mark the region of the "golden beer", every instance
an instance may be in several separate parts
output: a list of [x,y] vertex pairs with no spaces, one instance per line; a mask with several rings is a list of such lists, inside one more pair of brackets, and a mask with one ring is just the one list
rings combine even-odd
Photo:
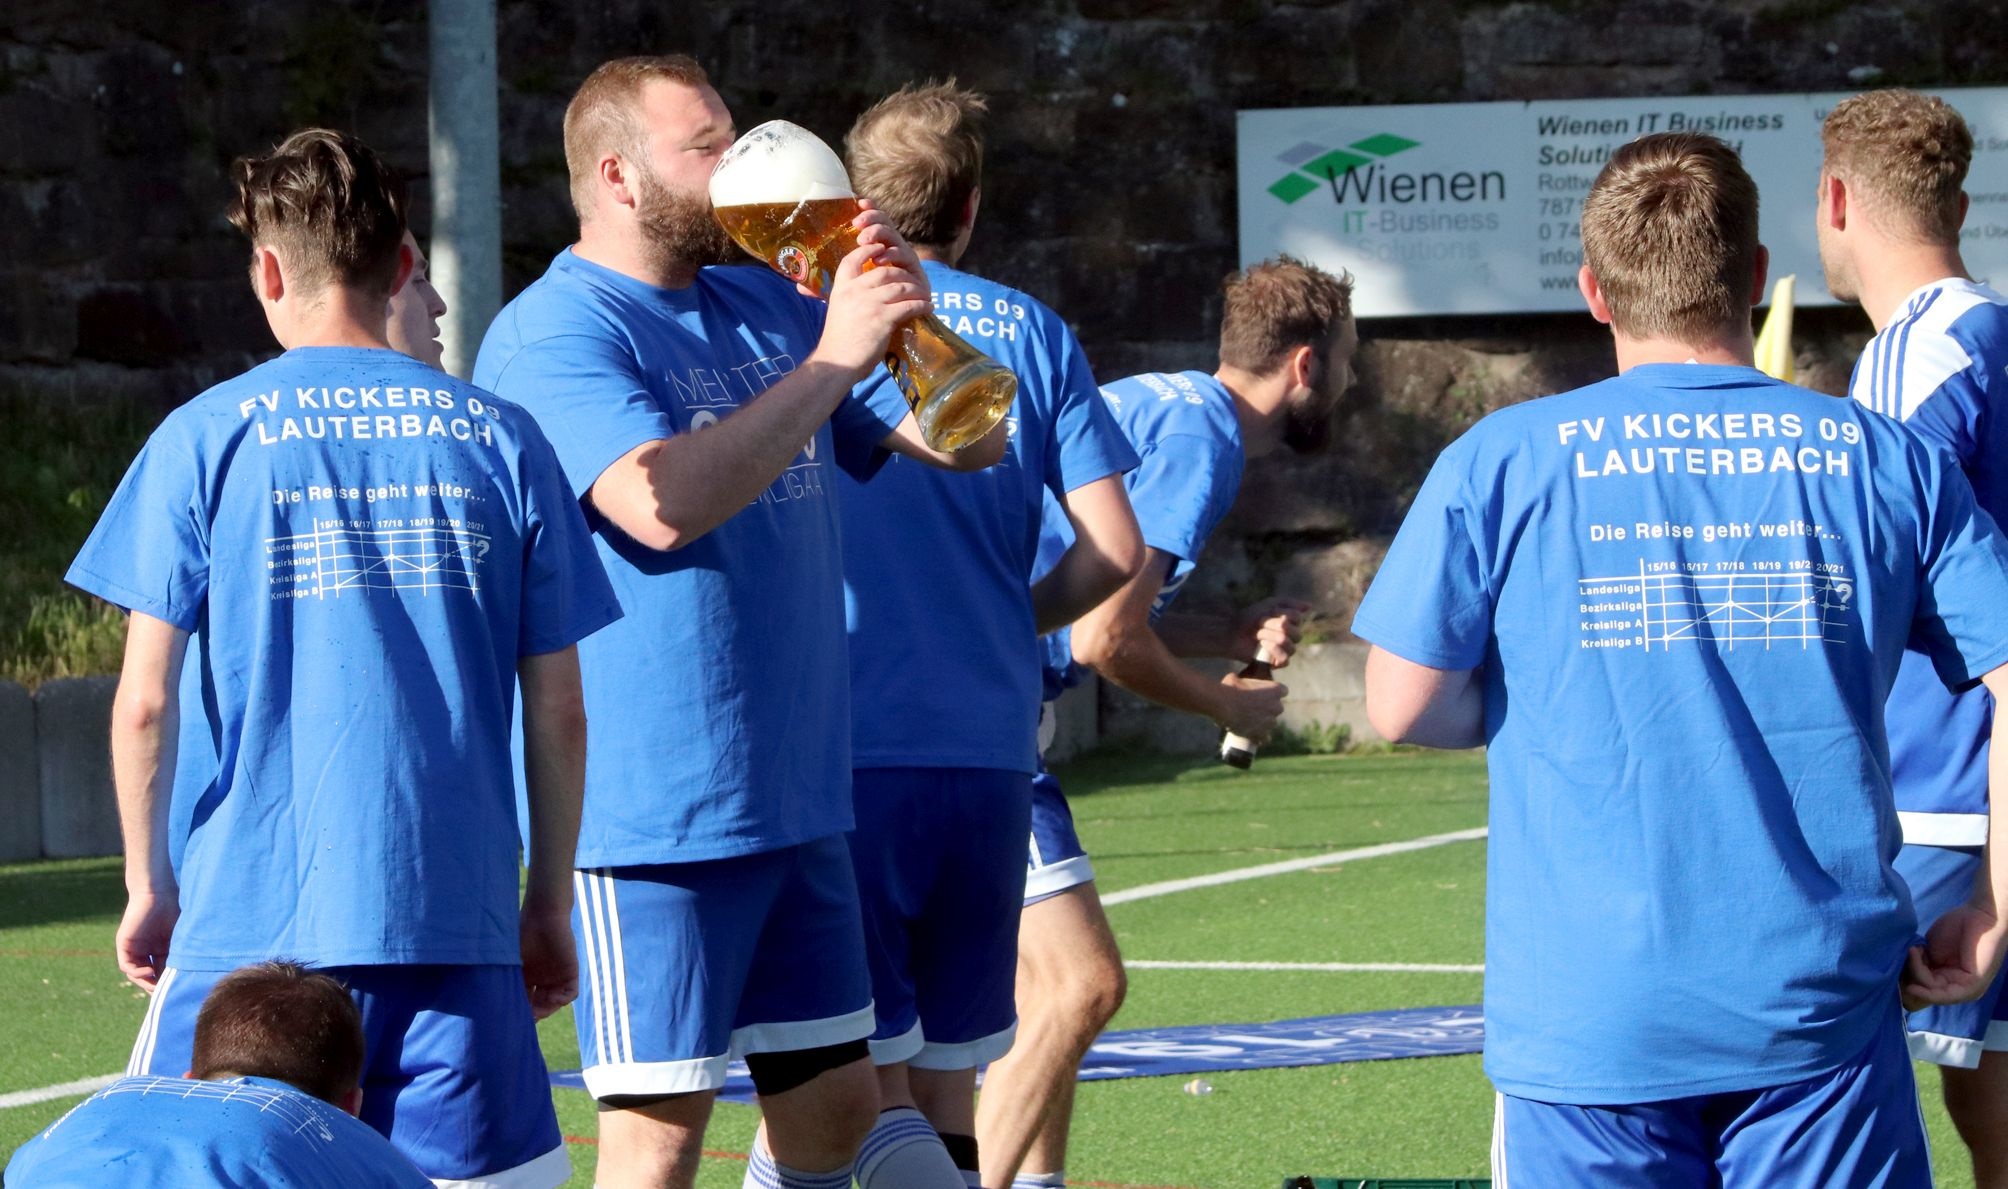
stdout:
[[[833,153],[807,131],[777,121],[754,130],[741,140],[753,149],[765,148],[768,159],[782,152],[809,159],[782,163],[793,176],[782,179],[783,188],[821,192],[820,196],[726,204],[720,196],[748,193],[747,186],[720,185],[719,178],[731,170],[744,171],[762,161],[736,144],[720,163],[712,185],[715,216],[736,243],[806,289],[826,298],[840,261],[859,244],[851,222],[861,210]],[[1006,413],[1015,395],[1018,380],[1011,371],[967,343],[930,313],[903,324],[893,333],[885,363],[915,415],[924,440],[936,450],[956,451],[986,435]],[[752,190],[774,192],[764,184]],[[804,177],[813,180],[790,186]]]

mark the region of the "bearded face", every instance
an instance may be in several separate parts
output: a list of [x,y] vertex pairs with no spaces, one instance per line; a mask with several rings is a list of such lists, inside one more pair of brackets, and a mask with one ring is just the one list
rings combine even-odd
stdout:
[[637,220],[659,262],[699,267],[737,262],[746,257],[732,241],[713,215],[707,192],[686,193],[669,188],[650,168],[635,162]]

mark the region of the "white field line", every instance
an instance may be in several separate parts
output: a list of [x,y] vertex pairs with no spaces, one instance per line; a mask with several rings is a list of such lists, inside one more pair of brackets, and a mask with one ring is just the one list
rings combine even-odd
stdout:
[[0,1109],[15,1108],[68,1097],[93,1093],[117,1080],[123,1074],[110,1074],[29,1090],[0,1094]]
[[1483,964],[1354,963],[1335,962],[1310,963],[1234,961],[1125,960],[1124,966],[1133,969],[1228,971],[1345,972],[1484,973]]
[[1330,864],[1388,856],[1485,838],[1489,832],[1485,826],[1459,831],[1329,853],[1322,855],[1228,870],[1209,874],[1142,885],[1103,895],[1100,900],[1105,907],[1192,890],[1305,870]]

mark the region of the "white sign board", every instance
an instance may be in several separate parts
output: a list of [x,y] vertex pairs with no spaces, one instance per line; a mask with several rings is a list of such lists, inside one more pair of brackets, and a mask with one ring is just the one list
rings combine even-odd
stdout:
[[[1760,190],[1762,240],[1771,252],[1771,275],[1797,274],[1798,305],[1834,304],[1818,262],[1814,224],[1815,193],[1822,154],[1818,128],[1832,105],[1853,92],[1769,96],[1683,97],[1292,109],[1244,111],[1237,117],[1240,256],[1244,266],[1282,252],[1356,276],[1355,311],[1362,316],[1581,310],[1575,277],[1582,258],[1577,216],[1594,178],[1614,150],[1643,133],[1686,130],[1714,133],[1736,146]],[[1975,155],[1966,186],[1972,204],[1961,236],[1965,262],[1978,278],[2008,278],[2008,87],[1936,90],[1962,113],[1975,133]]]

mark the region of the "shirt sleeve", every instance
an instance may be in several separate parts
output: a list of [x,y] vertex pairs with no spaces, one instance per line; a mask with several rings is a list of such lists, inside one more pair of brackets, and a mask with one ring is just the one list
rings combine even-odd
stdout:
[[882,443],[910,412],[903,393],[883,366],[876,368],[854,387],[834,411],[830,421],[835,449],[835,460],[851,477],[861,482],[870,481],[890,455]]
[[539,339],[523,345],[493,376],[481,376],[482,386],[529,411],[550,441],[571,488],[582,500],[605,470],[638,446],[673,436],[676,428],[643,382],[636,359],[626,345],[610,336],[573,333]]
[[129,611],[139,611],[186,631],[195,631],[206,595],[210,561],[209,521],[203,501],[201,471],[192,456],[157,432],[136,458],[65,577],[70,584]]
[[1108,476],[1133,471],[1139,464],[1139,458],[1115,419],[1094,380],[1086,356],[1075,336],[1062,327],[1055,337],[1055,415],[1044,479],[1049,490],[1062,494]]
[[1353,621],[1354,634],[1414,663],[1454,671],[1474,669],[1483,662],[1491,636],[1492,598],[1485,576],[1487,569],[1476,530],[1483,522],[1465,494],[1466,452],[1454,445],[1438,458],[1409,510]]
[[1240,448],[1235,444],[1186,433],[1168,434],[1143,448],[1127,490],[1146,544],[1189,563],[1196,562],[1205,542],[1234,499],[1239,474],[1223,451]]
[[622,610],[609,581],[578,502],[566,482],[555,453],[544,435],[524,416],[524,450],[521,462],[525,512],[521,613],[517,654],[527,656],[557,651],[574,644],[622,616]]
[[1909,644],[1929,656],[1942,682],[1957,692],[2008,660],[2008,617],[2001,612],[2008,604],[2008,541],[1991,517],[1979,508],[1965,475],[1928,449],[1913,447],[1912,454],[1921,479],[1922,505],[1918,545],[1919,583]]
[[1988,402],[1985,368],[1975,365],[1955,373],[1917,405],[1905,410],[1905,425],[1929,442],[1949,452],[1960,466],[1970,469],[1977,460],[1982,434],[1981,424]]

